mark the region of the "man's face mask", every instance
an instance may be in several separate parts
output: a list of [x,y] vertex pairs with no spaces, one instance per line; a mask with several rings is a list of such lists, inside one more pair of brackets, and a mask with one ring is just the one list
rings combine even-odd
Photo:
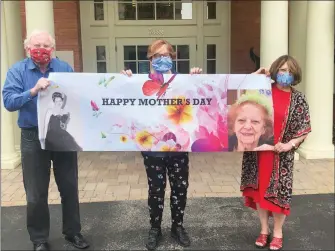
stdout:
[[48,64],[51,60],[51,53],[52,51],[50,49],[40,48],[29,49],[29,53],[33,61],[38,64]]

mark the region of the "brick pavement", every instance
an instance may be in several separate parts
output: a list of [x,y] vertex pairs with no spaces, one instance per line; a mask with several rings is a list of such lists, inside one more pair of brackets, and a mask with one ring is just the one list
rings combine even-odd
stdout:
[[[142,163],[142,158],[139,153],[129,152],[112,153],[102,152],[86,152],[79,154],[79,190],[80,202],[114,201],[117,200],[134,200],[147,199],[147,183],[145,170]],[[241,163],[241,153],[210,153],[194,154],[193,152],[190,156],[190,184],[188,197],[238,197],[242,195],[239,190]],[[307,160],[301,159],[296,161],[294,176],[294,194],[305,194],[334,193],[334,159],[328,160]],[[26,205],[24,187],[23,189],[21,166],[13,170],[1,170],[1,206]],[[49,199],[49,204],[60,204],[60,198],[58,190],[52,174],[50,182]],[[169,197],[170,188],[167,186],[166,198]]]

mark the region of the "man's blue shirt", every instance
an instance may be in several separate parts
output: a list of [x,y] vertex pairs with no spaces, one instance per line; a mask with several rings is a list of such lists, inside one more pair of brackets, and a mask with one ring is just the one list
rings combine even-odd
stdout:
[[33,97],[31,96],[30,91],[41,77],[48,78],[50,72],[73,72],[72,67],[67,63],[56,58],[52,59],[46,72],[43,74],[35,63],[29,57],[13,65],[9,70],[7,74],[2,93],[3,97],[4,107],[9,111],[19,111],[18,122],[18,126],[21,128],[32,128],[38,126],[37,111],[37,96]]

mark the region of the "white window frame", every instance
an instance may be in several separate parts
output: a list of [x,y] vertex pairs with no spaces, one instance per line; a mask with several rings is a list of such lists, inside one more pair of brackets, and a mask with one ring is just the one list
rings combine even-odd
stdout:
[[118,6],[119,2],[120,1],[115,1],[113,2],[114,6],[114,21],[115,25],[120,25],[120,26],[124,25],[139,26],[148,25],[149,22],[151,26],[152,25],[168,25],[172,26],[177,25],[175,26],[186,25],[191,25],[191,24],[195,25],[197,22],[196,8],[196,4],[194,1],[188,0],[183,1],[187,3],[192,3],[192,19],[186,20],[119,20]]
[[97,60],[96,47],[99,46],[105,46],[106,58],[106,69],[107,73],[110,72],[110,60],[109,43],[109,39],[97,38],[99,39],[91,39],[91,46],[90,46],[92,58],[92,67],[93,71],[97,73],[97,65],[98,61]]
[[105,20],[95,20],[95,15],[94,11],[95,3],[94,1],[91,2],[90,7],[90,24],[94,26],[107,26],[108,24],[108,12],[107,7],[108,9],[108,5],[107,1],[103,0],[104,19]]
[[227,74],[227,72],[224,72],[224,71],[221,66],[222,66],[222,60],[228,55],[224,55],[224,52],[221,46],[219,45],[222,45],[222,37],[204,37],[204,41],[203,60],[204,60],[203,63],[205,72],[207,73],[207,45],[213,44],[216,45],[216,59],[215,57],[216,65],[216,74]]
[[[221,1],[204,0],[203,2],[202,0],[203,6],[203,12],[204,24],[221,24],[222,19],[222,15],[219,14],[222,13],[223,13]],[[216,2],[216,19],[207,19],[207,2]]]

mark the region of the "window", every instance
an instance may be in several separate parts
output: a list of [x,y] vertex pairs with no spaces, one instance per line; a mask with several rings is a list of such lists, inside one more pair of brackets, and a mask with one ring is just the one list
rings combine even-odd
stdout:
[[188,20],[192,19],[192,3],[181,0],[121,0],[118,4],[118,12],[119,20]]
[[[147,58],[147,52],[148,46],[138,45],[126,45],[128,46],[123,46],[124,50],[124,65],[126,69],[130,69],[135,74],[142,74],[150,72],[150,64]],[[183,74],[188,74],[190,69],[190,58],[189,45],[174,45],[173,47],[176,53],[176,58],[173,62],[173,70]]]
[[215,74],[216,72],[216,44],[207,44],[207,54],[206,58],[207,72],[209,74]]
[[105,19],[104,16],[104,5],[103,0],[94,0],[94,20],[97,21],[103,21]]
[[173,48],[176,53],[176,58],[177,59],[173,60],[173,70],[178,72],[179,73],[184,74],[188,74],[190,70],[190,50],[189,45],[174,45]]
[[106,47],[104,46],[96,46],[96,53],[97,71],[99,73],[105,73],[107,72],[107,68],[106,51]]
[[130,45],[122,47],[124,48],[124,62],[125,68],[130,69],[135,74],[139,74],[148,73],[150,68],[149,65],[149,61],[147,58],[147,52],[148,46],[144,46],[142,45],[138,46],[134,45]]
[[217,18],[216,15],[216,1],[206,1],[207,3],[205,4],[207,4],[206,8],[207,12],[206,16],[207,20],[215,20]]

